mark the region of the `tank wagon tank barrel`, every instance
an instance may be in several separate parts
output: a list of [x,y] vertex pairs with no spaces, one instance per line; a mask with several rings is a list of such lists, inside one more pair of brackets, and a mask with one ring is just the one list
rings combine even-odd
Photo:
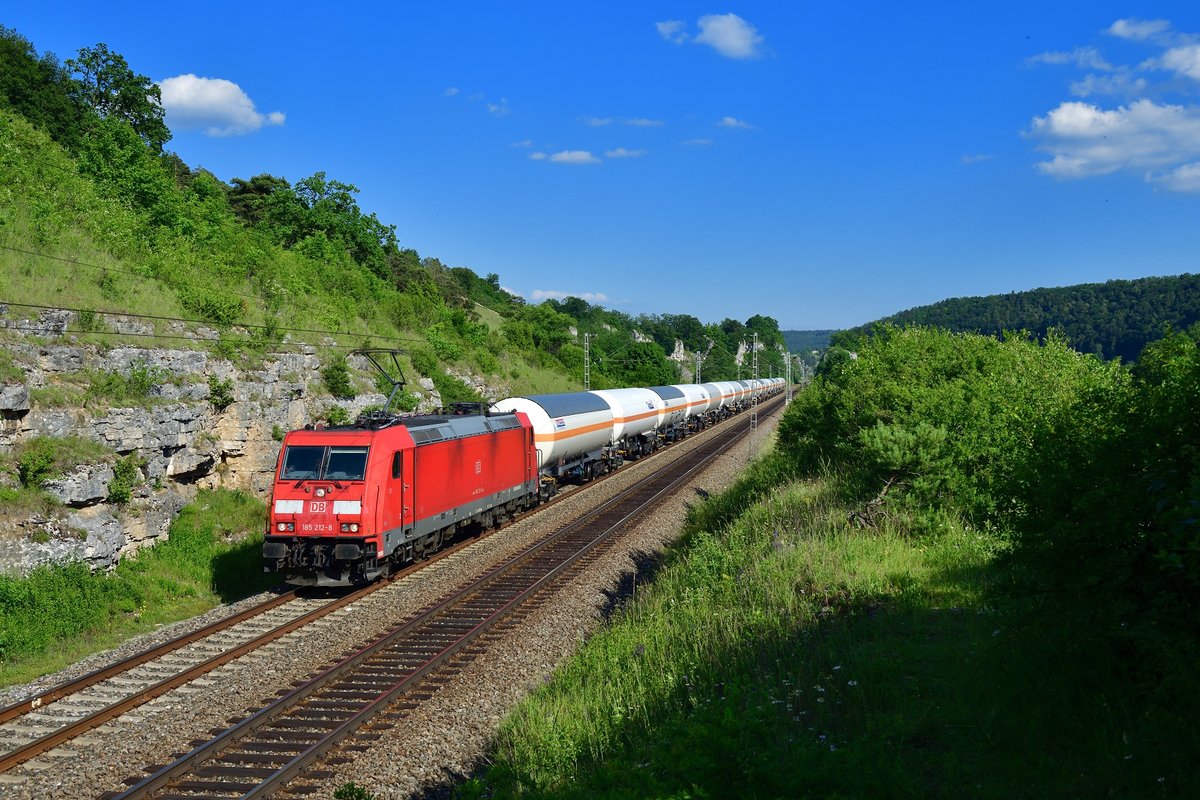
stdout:
[[[367,583],[406,562],[426,557],[461,529],[474,525],[486,527],[549,499],[564,481],[588,481],[749,406],[751,398],[783,390],[780,378],[757,381],[728,381],[510,397],[491,404],[456,404],[449,413],[408,415],[375,412],[343,427],[312,426],[286,434],[278,459],[263,550],[264,570],[282,572],[290,583],[335,586]],[[395,350],[356,351],[393,383],[388,405],[404,384]]]

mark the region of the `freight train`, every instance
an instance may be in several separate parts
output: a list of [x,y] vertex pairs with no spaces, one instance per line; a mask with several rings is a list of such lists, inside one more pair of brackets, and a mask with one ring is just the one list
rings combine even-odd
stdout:
[[486,408],[459,406],[446,413],[427,415],[374,414],[345,426],[312,426],[286,434],[278,460],[263,548],[264,571],[283,573],[289,584],[339,586],[365,584],[410,561],[423,559],[462,529],[491,527],[550,498],[564,482],[586,482],[747,407],[754,401],[784,391],[783,378],[601,390],[507,398]]

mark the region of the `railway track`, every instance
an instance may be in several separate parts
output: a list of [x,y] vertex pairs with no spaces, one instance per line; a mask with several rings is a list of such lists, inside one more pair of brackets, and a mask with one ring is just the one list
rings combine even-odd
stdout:
[[345,655],[266,706],[167,764],[148,768],[150,777],[128,779],[129,790],[101,795],[108,800],[134,800],[138,798],[257,798],[279,793],[300,796],[316,791],[332,775],[328,767],[345,762],[430,697],[513,625],[537,609],[565,577],[587,567],[624,528],[721,453],[734,445],[750,429],[750,421],[738,416],[727,431],[680,457],[675,468],[652,476],[549,535],[462,588],[434,601],[367,645]]
[[[357,601],[385,585],[377,583],[335,599],[303,599],[290,592],[68,682],[53,687],[0,710],[0,774],[76,738],[134,708],[190,682],[247,653]],[[489,535],[550,505],[565,501],[579,486],[558,494],[554,499],[481,535]],[[465,546],[469,540],[444,549],[435,555],[396,574],[393,579],[402,577],[436,559],[445,558]],[[615,472],[593,479],[587,486],[609,479]]]
[[[200,677],[224,664],[329,615],[332,620],[322,624],[337,624],[338,610],[351,606],[389,583],[381,582],[338,598],[298,598],[291,592],[167,643],[0,710],[0,785],[11,782],[5,772],[93,729],[177,687],[196,681],[195,692],[209,691]],[[395,579],[449,556],[479,540],[480,535],[445,549],[436,555],[395,575]],[[531,514],[576,495],[576,491],[566,491]],[[619,472],[591,480],[588,486],[607,480]],[[47,768],[49,764],[33,762],[29,766],[36,770]],[[119,728],[106,728],[103,735],[119,735]],[[729,420],[730,427],[745,419],[744,415]],[[79,744],[87,748],[87,739],[80,738]],[[46,758],[58,757],[52,751]]]

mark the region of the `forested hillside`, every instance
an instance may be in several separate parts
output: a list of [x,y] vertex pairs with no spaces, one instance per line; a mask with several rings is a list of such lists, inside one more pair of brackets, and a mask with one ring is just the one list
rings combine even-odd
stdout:
[[[264,173],[223,181],[165,149],[170,140],[157,86],[102,43],[64,61],[42,53],[15,31],[0,27],[0,301],[33,314],[38,306],[74,309],[93,320],[95,311],[146,313],[157,335],[173,322],[190,321],[216,329],[226,351],[254,355],[287,348],[300,341],[317,344],[324,359],[336,364],[347,350],[366,345],[406,350],[403,367],[434,381],[444,401],[474,399],[478,390],[458,376],[473,375],[511,391],[559,391],[579,386],[583,378],[583,333],[591,333],[591,384],[596,387],[691,380],[696,350],[701,353],[704,379],[737,378],[741,342],[759,334],[761,374],[783,374],[782,335],[769,316],[707,325],[688,315],[632,316],[573,299],[532,305],[500,288],[500,275],[481,277],[468,267],[451,267],[404,245],[398,228],[358,205],[355,185],[321,171],[295,180]],[[71,330],[98,338],[119,336],[114,330]],[[689,353],[676,352],[677,339]]]
[[[1185,274],[1177,276],[1151,277],[1132,280],[1114,280],[1099,284],[1088,284],[980,297],[955,298],[901,312],[883,319],[882,323],[939,327],[955,332],[969,332],[998,335],[1006,331],[1027,331],[1043,338],[1051,328],[1059,330],[1077,351],[1094,353],[1108,359],[1134,360],[1146,344],[1162,337],[1165,329],[1183,330],[1200,321],[1200,274]],[[870,325],[845,332],[850,336],[868,332]]]
[[823,351],[829,347],[831,337],[837,330],[827,329],[829,330],[787,330],[782,332],[787,347],[790,352],[811,354],[812,351]]

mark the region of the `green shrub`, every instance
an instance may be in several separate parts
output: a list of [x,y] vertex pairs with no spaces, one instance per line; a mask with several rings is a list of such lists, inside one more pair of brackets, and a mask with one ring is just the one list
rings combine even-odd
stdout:
[[352,420],[347,409],[339,405],[331,404],[324,409],[318,416],[332,426],[348,425]]
[[482,399],[476,390],[460,379],[437,370],[430,376],[440,396],[443,407],[449,407],[450,403],[461,402],[478,402]]
[[216,410],[222,411],[234,402],[233,385],[232,379],[219,380],[215,375],[209,375],[208,382],[210,393],[210,401]]
[[[946,504],[964,510],[977,525],[1021,518],[1029,511],[1030,491],[1044,485],[1046,464],[1048,442],[1083,420],[1083,410],[1094,414],[1090,427],[1098,437],[1112,428],[1112,416],[1129,381],[1119,367],[1076,352],[1058,337],[1040,343],[1018,338],[1001,340],[972,334],[951,334],[934,330],[884,328],[864,343],[857,357],[833,365],[793,402],[780,425],[781,449],[812,475],[828,466],[844,475],[851,489],[861,496],[873,496],[890,480],[900,482],[915,503]],[[1114,402],[1095,402],[1102,396]]]
[[356,393],[350,376],[349,367],[344,357],[337,357],[322,369],[322,376],[325,387],[335,398],[344,399],[351,399],[355,397]]
[[85,405],[94,400],[103,400],[109,403],[128,403],[145,404],[152,396],[152,392],[157,385],[168,382],[172,376],[167,370],[140,362],[132,364],[127,374],[114,371],[99,371],[89,373],[90,383],[85,393],[84,400]]
[[425,347],[415,347],[409,354],[410,359],[414,368],[423,376],[432,378],[439,371],[437,355],[430,349]]
[[56,478],[82,464],[101,462],[111,457],[111,451],[99,443],[78,436],[58,437],[37,436],[19,445],[15,450],[18,477],[24,487],[37,488],[46,480]]
[[128,502],[132,495],[132,490],[141,483],[140,469],[145,466],[145,462],[134,453],[117,459],[113,466],[114,478],[109,482],[108,502],[122,504]]
[[834,364],[795,400],[780,425],[780,448],[810,475],[824,470],[840,475],[849,492],[862,501],[890,488],[886,504],[904,503],[912,509],[960,510],[975,526],[1011,530],[1014,560],[1039,583],[1086,594],[1099,587],[1137,608],[1172,607],[1175,622],[1200,619],[1200,607],[1192,599],[1200,583],[1200,405],[1200,335],[1171,334],[1147,347],[1132,372],[1091,355],[1079,355],[1053,334],[1043,343],[1010,336],[1004,340],[918,328],[884,328],[859,344],[858,357]]
[[246,312],[246,304],[244,298],[215,289],[187,285],[178,290],[180,302],[184,308],[207,321],[226,326],[234,323]]
[[[108,327],[102,316],[98,315],[94,310],[85,309],[78,312],[77,319],[77,323],[81,331],[87,333],[91,333],[107,331]],[[108,275],[107,270],[103,274]]]
[[453,362],[462,358],[464,351],[462,346],[446,328],[443,324],[439,323],[431,328],[426,333],[426,337],[433,351],[439,360]]
[[475,363],[484,374],[490,375],[494,375],[499,373],[501,369],[500,363],[494,354],[486,348],[474,350],[474,355]]

